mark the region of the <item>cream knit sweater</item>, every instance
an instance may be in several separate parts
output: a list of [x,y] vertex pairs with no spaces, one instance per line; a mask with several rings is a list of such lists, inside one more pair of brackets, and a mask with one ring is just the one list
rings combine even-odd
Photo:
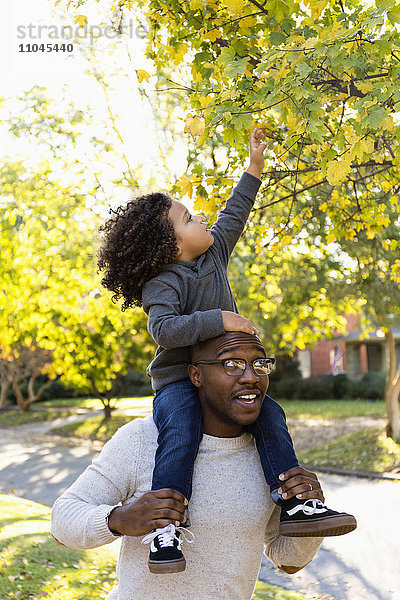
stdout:
[[[311,560],[320,546],[321,538],[291,538],[278,536],[279,510],[271,501],[252,436],[246,432],[237,438],[220,438],[204,435],[195,465],[190,513],[195,542],[191,545],[184,543],[183,549],[187,563],[186,572],[170,575],[155,575],[150,573],[147,566],[149,546],[140,544],[142,538],[125,536],[122,541],[117,570],[119,585],[108,595],[108,600],[250,600],[256,581],[264,547],[268,558],[278,565],[302,567]],[[52,510],[51,532],[58,541],[72,548],[91,548],[110,543],[116,539],[108,529],[105,518],[112,507],[121,503],[129,503],[150,489],[157,441],[157,430],[151,417],[135,420],[121,428],[104,447],[101,453],[69,489],[56,501]]]

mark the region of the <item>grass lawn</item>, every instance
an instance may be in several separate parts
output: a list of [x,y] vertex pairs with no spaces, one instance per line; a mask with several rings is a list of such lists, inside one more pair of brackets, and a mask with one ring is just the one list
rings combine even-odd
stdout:
[[[49,508],[24,499],[11,496],[0,495],[0,550],[1,554],[0,565],[0,600],[6,600],[76,600],[99,600],[106,597],[116,580],[115,567],[119,546],[118,542],[93,550],[84,551],[68,549],[57,544],[49,533]],[[276,587],[259,581],[252,600],[307,600],[305,596]]]
[[[68,398],[66,399],[59,399],[52,401],[39,402],[33,405],[32,409],[23,413],[18,410],[13,409],[4,411],[0,411],[0,426],[13,426],[42,421],[50,421],[59,418],[68,416],[77,412],[81,408],[97,410],[101,411],[103,407],[102,403],[97,399],[75,398]],[[152,407],[152,396],[145,397],[134,397],[121,399],[117,405],[118,410],[122,410],[137,411],[137,416],[143,416],[151,413]],[[65,410],[51,410],[55,408],[62,408]]]
[[123,425],[138,417],[134,415],[114,415],[108,421],[104,421],[102,416],[90,417],[85,420],[70,424],[57,428],[52,428],[51,433],[66,436],[80,437],[90,439],[95,439],[105,441],[111,438],[114,433]]
[[18,410],[11,410],[0,412],[0,426],[13,426],[42,421],[50,421],[59,418],[68,416],[72,413],[69,411],[55,411],[50,409],[48,410],[33,410],[22,412]]
[[[324,400],[308,401],[294,400],[280,402],[289,418],[346,418],[356,416],[386,417],[385,403],[382,401],[370,402],[366,400]],[[41,402],[34,406],[31,411],[24,413],[13,411],[0,412],[0,425],[13,425],[42,420],[51,420],[58,416],[63,416],[63,413],[50,410],[56,407],[63,408],[67,411],[75,411],[80,408],[102,410],[103,406],[99,400],[94,398],[68,398]],[[118,410],[137,412],[137,416],[151,413],[153,396],[145,397],[134,397],[122,398],[116,405]],[[49,409],[47,410],[35,410],[35,406]]]
[[308,450],[304,450],[298,453],[299,461],[303,464],[307,464],[323,466],[331,466],[337,468],[381,473],[391,471],[400,466],[400,445],[390,438],[386,437],[385,433],[378,429],[366,429],[342,437],[327,444],[323,444]]
[[49,533],[49,508],[17,497],[0,495],[0,549],[1,553],[0,566],[0,598],[10,600],[44,600],[84,600],[105,598],[115,581],[115,566],[118,549],[117,543],[96,550],[84,551],[73,550],[57,545]]
[[[57,406],[57,407],[70,408],[74,409],[83,408],[98,410],[102,410],[103,406],[100,400],[95,398],[81,398],[71,398],[48,400],[42,402],[38,402],[37,405],[50,408]],[[117,409],[132,409],[138,406],[151,406],[153,397],[151,396],[145,396],[143,397],[133,397],[121,398],[116,404]]]
[[[119,427],[137,417],[141,417],[151,413],[152,397],[144,398],[124,398],[119,405],[117,409],[129,411],[129,415],[114,414],[109,422],[103,422],[102,416],[90,417],[78,423],[70,424],[51,431],[63,435],[105,440],[109,439]],[[344,418],[352,416],[385,416],[385,406],[383,402],[372,403],[365,401],[329,401],[289,401],[282,403],[287,416],[291,418]]]
[[[322,400],[308,401],[300,400],[280,401],[288,417],[298,418],[301,417],[308,418],[312,417],[335,418],[345,418],[353,416],[367,416],[386,417],[386,412],[385,403],[382,401],[371,402],[366,400],[333,400]],[[68,398],[66,399],[59,399],[38,403],[38,405],[51,408],[55,406],[69,408],[89,408],[98,410],[102,410],[102,405],[99,400],[92,398]],[[145,397],[134,397],[122,398],[117,404],[118,410],[122,410],[148,407],[151,412],[152,396]]]
[[365,400],[311,400],[307,401],[301,400],[293,400],[289,401],[279,401],[284,409],[288,418],[316,418],[320,417],[326,419],[355,417],[358,416],[386,417],[386,409],[384,401],[376,401],[372,402]]

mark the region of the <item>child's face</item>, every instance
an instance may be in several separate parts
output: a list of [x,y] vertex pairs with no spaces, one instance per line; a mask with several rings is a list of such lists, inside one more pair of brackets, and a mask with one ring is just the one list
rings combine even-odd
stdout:
[[177,257],[179,260],[194,261],[212,245],[214,241],[211,231],[208,227],[207,223],[204,223],[201,215],[191,215],[187,208],[181,203],[172,199],[172,205],[169,212],[169,216],[173,223],[178,247],[180,252]]

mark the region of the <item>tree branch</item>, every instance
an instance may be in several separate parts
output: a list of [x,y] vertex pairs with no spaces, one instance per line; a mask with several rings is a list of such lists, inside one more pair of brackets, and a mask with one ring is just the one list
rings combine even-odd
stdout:
[[249,0],[250,3],[258,7],[263,13],[268,15],[269,13],[267,9],[261,4],[255,0]]
[[283,201],[287,199],[292,198],[294,195],[297,196],[305,192],[326,182],[328,180],[324,179],[319,182],[313,184],[309,186],[307,186],[296,192],[296,191],[289,194],[271,202],[259,207],[258,207],[253,210],[260,210],[266,208]]

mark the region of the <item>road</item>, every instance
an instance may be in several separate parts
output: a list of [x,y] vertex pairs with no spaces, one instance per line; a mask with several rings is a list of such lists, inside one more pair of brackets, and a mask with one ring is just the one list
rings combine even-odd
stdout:
[[[288,589],[304,592],[310,595],[316,593],[329,595],[338,600],[400,600],[400,484],[395,482],[334,475],[319,474],[328,506],[334,509],[343,509],[354,514],[359,522],[357,530],[347,535],[334,538],[326,538],[317,556],[311,564],[297,574],[290,576],[278,571],[266,558],[260,572],[260,578]],[[57,496],[72,483],[97,454],[92,445],[83,443],[78,447],[64,443],[60,445],[59,438],[45,436],[46,430],[55,426],[54,422],[49,424],[35,424],[18,428],[0,430],[0,493],[12,493],[51,506]],[[69,421],[82,417],[68,417]]]

